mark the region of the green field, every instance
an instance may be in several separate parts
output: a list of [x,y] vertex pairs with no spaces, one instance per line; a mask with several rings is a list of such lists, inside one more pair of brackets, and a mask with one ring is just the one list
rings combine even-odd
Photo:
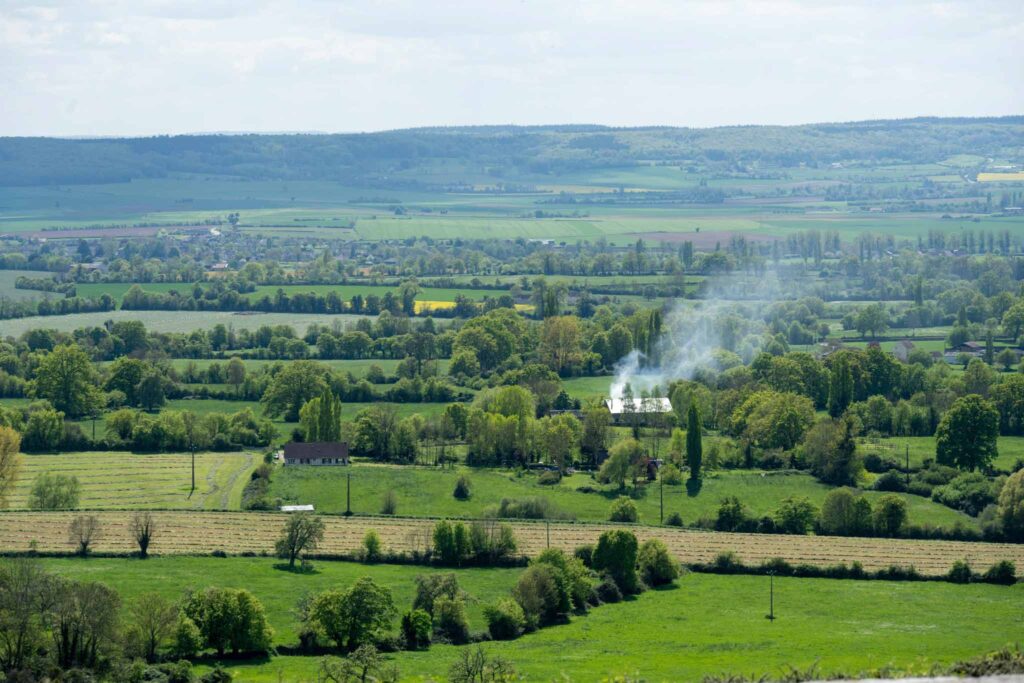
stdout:
[[38,329],[53,329],[64,332],[71,332],[79,328],[101,326],[107,321],[140,320],[150,331],[163,332],[190,332],[196,330],[208,330],[219,323],[237,329],[254,330],[264,325],[290,325],[301,335],[311,324],[330,325],[336,320],[344,326],[353,325],[361,316],[345,314],[334,315],[274,313],[246,313],[199,311],[180,312],[176,311],[116,311],[84,313],[57,316],[35,316],[1,321],[0,335],[17,337],[29,330]]
[[[911,468],[920,468],[926,459],[935,460],[935,438],[931,436],[923,437],[894,437],[877,440],[866,440],[860,446],[861,453],[869,453],[873,452],[886,455],[898,460],[902,465],[905,461],[905,457],[909,449],[910,462]],[[997,441],[998,455],[993,464],[997,469],[1010,470],[1018,460],[1024,460],[1024,437],[1012,436],[1000,436]]]
[[240,509],[242,490],[248,482],[250,473],[263,459],[255,453],[197,453],[196,458],[196,491],[190,495],[191,483],[191,459],[189,454],[136,454],[114,451],[72,453],[57,455],[21,455],[17,481],[8,502],[10,508],[26,508],[33,482],[40,473],[69,475],[77,478],[81,487],[79,507],[86,509],[129,508]]
[[[767,621],[767,578],[689,574],[674,589],[650,591],[624,603],[596,608],[591,613],[510,642],[484,644],[486,651],[506,658],[531,680],[597,680],[610,675],[640,675],[649,680],[696,680],[712,672],[780,675],[786,666],[805,668],[817,663],[820,672],[856,672],[890,666],[902,671],[923,673],[933,665],[971,657],[1018,641],[1024,612],[1024,584],[1009,588],[995,586],[783,578],[775,581],[776,622]],[[294,574],[273,569],[274,559],[178,557],[143,561],[118,559],[44,559],[47,568],[70,577],[104,581],[117,588],[128,601],[142,592],[156,591],[175,599],[188,589],[216,585],[249,588],[264,604],[278,644],[292,644],[297,640],[294,605],[307,593],[346,585],[366,574],[392,589],[399,610],[407,609],[413,595],[413,577],[432,571],[421,567],[316,562],[314,574]],[[507,593],[521,569],[462,570],[457,571],[461,586],[472,596],[467,608],[471,631],[483,630],[482,606]],[[307,682],[316,680],[316,657],[281,656],[252,662],[225,661],[237,680]],[[443,676],[462,648],[437,644],[426,652],[389,654],[404,677]]]
[[53,273],[46,271],[20,270],[0,270],[0,299],[8,299],[16,301],[31,300],[37,300],[45,298],[63,298],[64,294],[34,290],[18,289],[14,286],[18,277],[40,278],[52,278]]
[[[394,490],[398,499],[398,513],[402,515],[480,517],[488,507],[497,505],[504,498],[545,497],[558,508],[580,520],[607,521],[611,502],[621,493],[613,487],[599,484],[587,474],[577,473],[556,486],[539,486],[536,474],[486,469],[443,470],[394,466],[356,465],[350,468],[319,468],[285,467],[274,473],[269,497],[293,504],[313,504],[321,512],[343,512],[346,506],[346,477],[351,473],[352,509],[356,513],[375,514],[380,512],[381,500],[388,490]],[[664,486],[665,516],[678,511],[688,524],[702,517],[714,517],[723,497],[735,495],[757,516],[769,515],[789,496],[807,497],[819,506],[830,488],[806,474],[750,471],[722,471],[706,476],[699,492],[689,492],[685,486]],[[919,496],[900,494],[907,502],[910,523],[951,526],[957,522],[969,527],[978,526],[973,518]],[[641,488],[636,500],[642,523],[658,524],[660,506],[659,485],[653,484]],[[473,495],[469,501],[458,501],[451,495],[459,474],[467,474],[472,482]],[[864,494],[873,502],[883,494],[869,491]],[[587,493],[576,490],[582,486],[594,487],[597,492]]]

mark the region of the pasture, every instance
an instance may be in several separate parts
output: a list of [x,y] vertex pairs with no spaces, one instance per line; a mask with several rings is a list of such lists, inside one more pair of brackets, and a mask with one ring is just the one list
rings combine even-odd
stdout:
[[[1012,643],[1020,631],[1024,587],[783,578],[775,582],[776,621],[767,621],[767,581],[765,577],[688,574],[673,589],[648,591],[624,603],[602,606],[565,624],[547,628],[514,641],[483,644],[488,654],[505,657],[529,680],[598,680],[610,676],[641,676],[647,680],[698,680],[709,673],[782,674],[788,665],[804,669],[816,663],[819,672],[856,672],[885,667],[908,673],[926,673],[931,666],[971,657]],[[168,557],[146,560],[102,559],[43,559],[46,568],[72,578],[103,581],[117,588],[127,601],[153,589],[173,599],[188,589],[214,585],[248,588],[263,602],[278,645],[297,642],[295,604],[303,594],[350,584],[366,574],[391,589],[400,612],[412,602],[414,576],[438,571],[422,567],[316,562],[314,574],[296,574],[273,569],[274,559]],[[277,656],[267,660],[228,660],[223,663],[239,681],[309,683],[316,680],[317,657]],[[471,631],[483,631],[482,607],[508,592],[521,569],[460,569],[456,571],[461,586],[470,596],[466,609]],[[443,676],[464,647],[436,644],[426,651],[388,654],[404,678]]]
[[0,299],[7,299],[15,301],[32,300],[37,300],[45,298],[63,298],[63,294],[35,290],[17,289],[15,283],[19,277],[40,278],[51,278],[54,274],[47,271],[21,270],[0,270]]
[[17,337],[30,330],[37,329],[52,329],[68,333],[80,328],[102,326],[106,321],[139,320],[151,331],[162,332],[189,332],[197,330],[207,330],[220,323],[238,330],[254,330],[264,325],[290,325],[301,334],[311,324],[330,325],[336,320],[344,327],[354,324],[361,316],[345,314],[334,315],[324,314],[260,313],[251,312],[243,313],[210,311],[116,311],[71,314],[59,316],[33,316],[2,321],[2,335]]
[[[629,490],[618,491],[614,485],[601,485],[584,472],[565,477],[559,485],[539,485],[535,474],[489,469],[460,468],[455,470],[377,465],[355,465],[349,468],[322,468],[284,467],[274,472],[269,497],[278,498],[289,504],[314,504],[319,511],[337,513],[345,511],[347,477],[351,474],[352,510],[359,514],[377,514],[386,491],[393,490],[398,498],[398,514],[424,516],[479,517],[505,499],[544,498],[558,510],[578,520],[598,522],[607,520],[612,501]],[[702,518],[713,518],[724,496],[737,496],[756,517],[772,514],[787,497],[806,497],[819,507],[831,487],[821,483],[808,474],[737,470],[721,471],[706,475],[699,490],[680,485],[663,487],[665,517],[677,511],[688,524]],[[975,519],[925,498],[908,494],[898,494],[908,503],[908,523],[951,527],[957,523],[972,528],[978,527]],[[659,520],[661,486],[654,483],[639,487],[633,495],[642,523],[657,525]],[[451,495],[459,475],[467,475],[472,483],[472,498],[467,501],[458,501]],[[868,490],[864,495],[873,503],[883,494]],[[588,487],[593,492],[583,492],[580,487]]]
[[21,455],[17,480],[8,502],[10,508],[26,508],[34,480],[41,473],[59,474],[77,477],[81,487],[79,506],[86,509],[131,508],[240,509],[243,487],[248,483],[250,473],[263,460],[259,455],[251,453],[196,453],[196,491],[190,495],[191,481],[191,454],[136,454],[114,451],[70,453],[58,455]]
[[[947,573],[954,562],[965,559],[977,570],[984,570],[1004,558],[1024,567],[1024,545],[991,543],[822,536],[804,536],[714,532],[675,528],[603,523],[537,522],[511,520],[518,553],[531,558],[548,547],[557,547],[570,552],[582,545],[596,543],[602,532],[612,528],[630,528],[641,541],[659,537],[677,559],[689,563],[710,563],[722,552],[734,552],[743,563],[755,565],[774,558],[821,567],[860,562],[866,570],[912,566],[923,575],[938,576]],[[158,511],[152,513],[157,529],[149,549],[154,555],[207,555],[213,552],[272,554],[289,513],[259,512]],[[327,515],[323,517],[326,535],[317,552],[329,556],[352,556],[360,551],[365,533],[372,528],[379,533],[384,551],[406,553],[428,549],[435,519]],[[0,546],[9,552],[67,553],[75,550],[68,537],[69,524],[79,512],[10,512],[0,515]],[[131,511],[96,511],[103,533],[93,549],[99,553],[130,555],[137,550],[131,531]]]

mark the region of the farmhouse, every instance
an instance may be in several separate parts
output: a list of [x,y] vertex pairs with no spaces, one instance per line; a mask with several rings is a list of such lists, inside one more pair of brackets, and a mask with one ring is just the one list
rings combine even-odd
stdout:
[[670,400],[665,397],[649,397],[651,398],[617,399],[606,399],[605,404],[611,414],[614,424],[621,424],[638,418],[642,423],[649,415],[664,415],[672,412],[672,406]]
[[344,442],[326,442],[304,443],[291,442],[284,445],[284,461],[286,465],[349,465],[349,460],[348,444]]

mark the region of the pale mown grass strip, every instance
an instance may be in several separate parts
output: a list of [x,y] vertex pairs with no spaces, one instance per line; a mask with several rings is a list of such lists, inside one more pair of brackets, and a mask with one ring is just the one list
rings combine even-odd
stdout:
[[[641,541],[660,537],[683,562],[710,562],[721,552],[735,552],[740,560],[751,565],[777,556],[795,564],[803,563],[822,567],[857,561],[870,571],[891,566],[914,567],[924,575],[943,575],[955,561],[965,559],[977,570],[983,570],[999,560],[1009,560],[1024,568],[1024,545],[891,539],[717,533],[659,527],[638,526],[630,527]],[[206,554],[218,549],[232,553],[271,553],[287,516],[279,513],[203,512],[155,511],[158,529],[150,551],[159,554]],[[387,550],[405,552],[427,548],[435,520],[407,518],[326,516],[326,537],[318,552],[326,554],[348,554],[359,549],[367,529],[377,530]],[[68,527],[76,512],[15,512],[0,513],[0,548],[7,552],[69,552]],[[604,524],[542,523],[512,522],[521,553],[532,556],[550,545],[570,551],[581,545],[595,543],[603,530],[622,526]],[[105,532],[95,547],[97,552],[128,553],[136,550],[130,532],[131,511],[98,511]]]

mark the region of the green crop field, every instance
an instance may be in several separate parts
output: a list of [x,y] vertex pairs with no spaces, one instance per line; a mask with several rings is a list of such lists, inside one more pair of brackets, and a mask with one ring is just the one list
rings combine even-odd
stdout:
[[[633,601],[599,607],[567,624],[550,627],[514,641],[484,644],[487,653],[504,657],[531,680],[597,680],[610,675],[641,676],[648,680],[696,680],[709,673],[782,674],[787,666],[806,668],[817,663],[819,672],[857,672],[889,666],[906,672],[925,673],[933,665],[968,658],[1018,641],[1024,604],[1024,584],[1009,588],[996,586],[784,578],[775,581],[775,622],[767,620],[767,578],[692,574],[683,577],[676,588],[645,592]],[[400,611],[411,605],[415,575],[437,571],[420,567],[317,562],[313,574],[297,574],[276,570],[272,558],[166,557],[144,561],[120,559],[43,559],[46,568],[72,578],[103,581],[117,588],[128,601],[143,592],[156,591],[175,599],[188,589],[216,585],[249,588],[264,604],[278,644],[289,645],[297,642],[295,605],[304,594],[347,585],[366,574],[390,588]],[[223,662],[238,680],[299,683],[316,681],[317,657],[279,656],[266,660]],[[483,631],[482,607],[508,592],[521,570],[513,569],[456,569],[461,586],[471,597],[467,609],[471,631]],[[437,644],[425,652],[388,654],[404,677],[443,676],[463,647]]]
[[151,331],[162,332],[185,332],[210,329],[219,323],[238,329],[254,330],[264,325],[291,325],[300,335],[310,324],[329,325],[337,319],[343,326],[352,325],[362,316],[344,314],[335,315],[273,313],[245,313],[198,311],[179,312],[175,311],[118,311],[71,314],[60,316],[34,316],[3,321],[0,334],[17,337],[27,331],[35,329],[53,329],[67,333],[85,327],[102,326],[106,321],[139,320]]
[[115,451],[71,453],[58,455],[20,455],[19,471],[15,486],[8,502],[11,508],[26,508],[32,485],[38,475],[44,473],[67,475],[77,477],[81,487],[79,506],[86,509],[130,508],[240,509],[243,487],[248,483],[250,473],[262,460],[260,456],[250,453],[197,453],[196,458],[196,491],[190,495],[191,481],[191,458],[189,454],[136,454]]
[[[561,485],[539,486],[536,475],[497,470],[473,469],[446,470],[390,466],[356,465],[350,468],[319,468],[285,467],[273,474],[270,498],[280,498],[287,503],[313,504],[322,512],[343,512],[346,506],[346,477],[351,473],[352,511],[365,514],[378,514],[385,493],[392,489],[398,498],[398,513],[403,515],[480,517],[488,507],[498,505],[503,498],[545,497],[560,510],[580,520],[607,521],[611,502],[621,493],[613,487],[599,484],[588,475],[580,473],[564,478]],[[792,496],[807,497],[819,506],[830,488],[806,474],[748,471],[722,471],[706,477],[699,491],[687,490],[686,486],[664,486],[664,515],[678,511],[686,522],[714,516],[723,497],[736,496],[758,516],[771,514],[785,498]],[[919,496],[900,494],[908,503],[909,523],[951,526],[958,522],[971,528],[978,525],[973,518]],[[652,484],[641,488],[636,500],[642,523],[659,524],[660,487]],[[459,474],[469,475],[474,493],[469,501],[458,501],[451,495]],[[882,494],[870,491],[864,494],[873,502]],[[582,486],[594,487],[595,492],[580,492]]]

